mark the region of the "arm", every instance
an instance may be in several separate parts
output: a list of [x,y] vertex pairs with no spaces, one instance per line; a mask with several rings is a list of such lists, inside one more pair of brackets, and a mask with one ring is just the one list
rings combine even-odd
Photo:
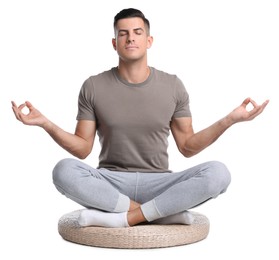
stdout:
[[[240,106],[236,108],[230,113],[225,117],[208,127],[196,133],[194,133],[192,125],[192,120],[190,117],[174,118],[171,123],[171,130],[178,148],[181,153],[186,157],[190,157],[200,152],[207,147],[213,143],[230,127],[234,124],[239,122],[248,121],[253,119],[262,113],[269,101],[265,101],[262,105],[257,105],[256,102],[249,98],[246,98]],[[250,112],[246,108],[249,103],[253,104],[253,108]]]
[[[92,150],[94,142],[96,131],[96,121],[84,120],[78,121],[75,132],[75,134],[68,133],[59,127],[49,120],[34,107],[28,101],[23,104],[17,107],[16,103],[12,101],[12,108],[16,118],[24,124],[29,125],[33,125],[41,127],[52,137],[55,142],[67,151],[73,155],[81,159],[85,158],[89,155]],[[22,109],[26,106],[29,110],[29,114],[23,114]]]

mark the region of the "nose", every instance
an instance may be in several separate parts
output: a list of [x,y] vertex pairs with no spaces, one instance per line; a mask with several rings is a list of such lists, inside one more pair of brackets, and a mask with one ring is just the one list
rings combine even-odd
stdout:
[[133,35],[132,34],[128,34],[127,38],[126,42],[127,40],[127,43],[133,43],[134,41]]

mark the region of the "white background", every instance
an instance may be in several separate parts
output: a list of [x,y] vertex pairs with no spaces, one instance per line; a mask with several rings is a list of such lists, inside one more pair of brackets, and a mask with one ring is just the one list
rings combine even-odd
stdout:
[[[1,38],[0,69],[1,177],[0,187],[1,225],[0,236],[1,242],[0,259],[15,259],[19,257],[27,259],[93,259],[113,257],[119,259],[138,258],[157,258],[163,256],[192,259],[272,259],[278,259],[278,218],[278,179],[278,135],[279,37],[279,12],[278,1],[265,0],[203,1],[152,1],[148,0],[88,1],[32,1],[0,0],[0,22]],[[261,115],[253,121],[234,125],[213,145],[195,157],[187,160],[180,155],[170,137],[170,169],[177,171],[208,160],[220,160],[227,164],[232,174],[232,182],[227,193],[195,209],[210,218],[211,228],[207,239],[193,245],[155,250],[120,250],[96,248],[78,245],[64,241],[57,232],[58,219],[64,214],[80,208],[80,206],[59,194],[53,186],[51,172],[56,162],[70,155],[57,145],[41,128],[23,125],[14,118],[9,101],[14,100],[19,104],[28,100],[54,122],[67,131],[73,132],[76,124],[77,96],[83,81],[88,77],[117,65],[118,57],[111,45],[113,34],[112,24],[114,15],[122,9],[129,7],[140,8],[151,22],[151,33],[154,37],[154,45],[149,51],[149,65],[179,76],[183,81],[190,95],[194,127],[197,132],[224,116],[241,103],[248,95],[261,103],[270,98],[270,103]],[[85,161],[93,165],[97,164],[99,144],[97,139],[93,152]]]

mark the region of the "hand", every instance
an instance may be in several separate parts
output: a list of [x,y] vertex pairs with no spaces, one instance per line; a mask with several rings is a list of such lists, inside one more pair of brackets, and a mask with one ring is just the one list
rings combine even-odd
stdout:
[[[233,110],[230,114],[230,116],[234,124],[235,123],[244,121],[248,121],[252,120],[260,114],[261,114],[269,102],[269,100],[266,100],[262,105],[258,105],[255,101],[250,98],[246,98],[240,106]],[[253,108],[251,111],[247,110],[247,108],[248,104],[252,104]]]
[[[28,125],[32,125],[41,126],[41,127],[48,121],[46,117],[41,114],[35,107],[33,107],[31,103],[27,101],[19,106],[18,107],[14,101],[12,101],[12,108],[16,118],[24,124]],[[27,107],[29,111],[29,113],[27,114],[23,113],[22,110],[26,107]]]

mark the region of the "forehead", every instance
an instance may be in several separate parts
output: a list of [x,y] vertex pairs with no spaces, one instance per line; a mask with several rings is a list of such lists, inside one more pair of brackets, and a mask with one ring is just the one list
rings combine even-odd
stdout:
[[126,30],[138,28],[143,28],[141,29],[145,30],[144,22],[141,18],[137,17],[132,17],[134,18],[127,18],[121,19],[117,22],[116,27],[117,30]]

